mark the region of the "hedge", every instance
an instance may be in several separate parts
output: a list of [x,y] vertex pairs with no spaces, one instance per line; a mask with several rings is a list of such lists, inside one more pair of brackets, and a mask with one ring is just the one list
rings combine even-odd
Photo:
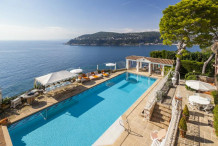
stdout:
[[212,91],[211,93],[214,99],[214,103],[217,104],[218,104],[218,91]]
[[[185,56],[182,56],[181,60],[188,60],[201,62],[205,62],[210,56],[211,55],[210,52],[206,53],[198,52],[190,52],[188,50]],[[154,51],[150,52],[150,57],[159,58],[167,59],[171,59],[175,60],[176,58],[176,51],[172,51],[162,50],[160,51]],[[213,60],[214,62],[214,59]]]
[[175,60],[176,58],[176,52],[174,51],[160,50],[162,51],[151,51],[150,53],[150,57],[159,58],[167,59],[171,59]]
[[[195,52],[191,52],[187,51],[187,55],[183,56],[182,56],[181,60],[181,64],[180,73],[183,78],[187,73],[192,72],[195,70],[195,72],[197,72],[201,73],[202,71],[203,65],[205,61],[209,58],[211,54],[209,53]],[[175,60],[176,58],[176,51],[170,51],[162,50],[160,51],[154,51],[150,52],[150,57],[159,58],[167,59],[171,59]],[[214,76],[214,66],[213,68],[214,59],[207,65],[206,72],[205,76]]]
[[[205,63],[201,62],[186,60],[181,60],[181,64],[180,73],[183,77],[186,73],[189,73],[195,71],[196,73],[200,73],[202,72],[203,64]],[[213,76],[214,74],[214,68],[212,64],[213,63],[210,63],[207,65],[206,72],[208,76]]]
[[213,111],[214,115],[214,127],[216,135],[218,136],[218,105],[215,105],[215,107]]
[[197,80],[197,75],[190,75],[185,78],[187,80]]

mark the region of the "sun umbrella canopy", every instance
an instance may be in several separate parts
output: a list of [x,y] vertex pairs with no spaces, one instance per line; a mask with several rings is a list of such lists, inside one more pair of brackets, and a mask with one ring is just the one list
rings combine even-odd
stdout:
[[74,77],[78,75],[72,73],[68,71],[64,71],[66,70],[52,73],[39,77],[35,78],[35,82],[36,81],[45,86],[55,83],[69,79],[73,78]]
[[106,66],[111,66],[109,67],[114,66],[117,64],[113,63],[106,63]]
[[81,69],[74,69],[70,71],[71,73],[78,74],[83,72],[83,70]]
[[193,89],[203,91],[209,91],[216,90],[216,87],[204,82],[193,80],[188,80],[187,82],[186,80],[186,85],[192,88]]

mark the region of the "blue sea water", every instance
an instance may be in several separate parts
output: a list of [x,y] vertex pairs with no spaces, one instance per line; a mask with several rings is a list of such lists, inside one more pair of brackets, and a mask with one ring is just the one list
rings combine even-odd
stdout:
[[[25,146],[23,145],[32,146],[88,146],[93,144],[109,127],[152,85],[157,79],[128,73],[124,73],[120,75],[75,96],[50,107],[49,107],[47,115],[45,110],[42,111],[24,119],[10,126],[8,129],[14,146]],[[42,117],[47,117],[47,121]]]
[[[96,65],[98,64],[101,70],[105,68],[105,63],[110,62],[117,62],[117,68],[121,68],[125,67],[125,57],[130,55],[134,55],[149,56],[150,51],[157,50],[177,50],[176,46],[160,46],[156,45],[146,46],[118,46],[120,47],[112,46],[72,46],[64,45],[64,41],[0,41],[0,89],[2,87],[3,97],[12,96],[18,94],[27,90],[33,88],[33,84],[34,78],[40,76],[53,72],[63,70],[68,70],[79,67],[85,70],[85,72],[92,71],[96,69]],[[190,51],[198,51],[200,50],[198,46],[194,46]]]

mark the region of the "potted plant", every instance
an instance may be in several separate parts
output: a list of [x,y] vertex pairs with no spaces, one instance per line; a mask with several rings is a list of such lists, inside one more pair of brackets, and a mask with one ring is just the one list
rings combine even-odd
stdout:
[[189,119],[189,115],[190,117],[188,107],[186,104],[183,110],[182,116],[183,114],[183,116],[186,120],[187,122]]
[[10,100],[12,100],[8,97],[7,97],[3,99],[2,104],[2,109],[4,109],[4,110],[10,107]]
[[187,127],[186,121],[184,117],[183,116],[180,120],[179,124],[180,134],[182,137],[183,139],[186,135]]

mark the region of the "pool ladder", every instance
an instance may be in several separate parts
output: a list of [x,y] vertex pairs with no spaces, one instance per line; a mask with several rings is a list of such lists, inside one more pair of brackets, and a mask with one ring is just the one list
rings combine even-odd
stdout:
[[142,135],[135,132],[131,130],[128,120],[128,118],[125,122],[127,123],[128,127],[127,129],[122,123],[122,120],[119,121],[119,123],[125,130],[126,132],[127,130],[128,134],[134,135],[140,137],[144,137]]
[[131,129],[129,125],[128,119],[124,121],[127,123],[128,127],[128,128],[125,127],[122,122],[124,120],[120,120],[119,123],[125,130],[126,131],[129,133],[131,133]]
[[45,117],[40,111],[39,114],[44,118],[42,119],[47,120],[47,109],[45,113],[46,113]]

